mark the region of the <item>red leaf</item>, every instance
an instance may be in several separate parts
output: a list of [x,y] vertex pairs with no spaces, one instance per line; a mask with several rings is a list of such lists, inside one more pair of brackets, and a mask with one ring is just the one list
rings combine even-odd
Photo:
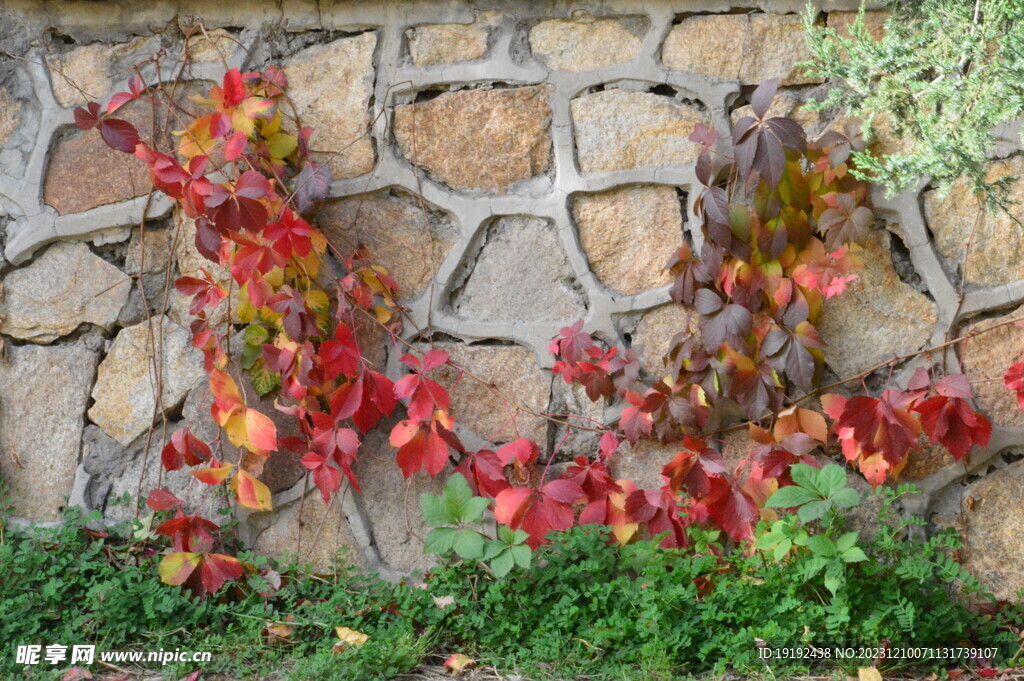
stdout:
[[1017,396],[1019,408],[1024,412],[1024,361],[1020,361],[1010,366],[1004,376],[1004,384],[1006,388],[1015,392]]
[[161,454],[163,467],[168,471],[181,469],[183,465],[195,466],[210,459],[211,451],[208,445],[192,435],[188,428],[183,428],[175,431],[168,442],[164,447]]
[[243,569],[241,564],[236,558],[223,554],[205,554],[202,564],[201,577],[202,585],[207,593],[216,593],[226,581],[234,581],[243,575]]
[[562,531],[571,528],[575,518],[571,502],[584,496],[582,488],[568,480],[556,480],[546,485],[539,491],[523,487],[513,487],[500,492],[495,499],[494,513],[497,521],[514,529],[522,529],[530,535],[526,543],[535,548],[546,542],[546,535],[552,531]]
[[225,107],[233,107],[238,105],[244,99],[246,94],[245,89],[240,72],[237,68],[232,68],[225,74],[223,82],[223,102]]
[[[984,447],[988,445],[992,430],[991,424],[987,418],[972,409],[966,399],[959,397],[950,397],[940,394],[924,401],[914,407],[914,411],[921,413],[921,424],[924,431],[932,441],[942,444],[953,456],[958,461],[965,457],[974,445]],[[965,394],[962,387],[951,388],[947,385],[945,389],[956,394]],[[968,383],[966,394],[973,396]],[[941,383],[953,376],[942,379]]]
[[127,153],[133,153],[140,142],[139,133],[133,124],[121,119],[102,119],[99,123],[99,129],[102,139],[113,149]]
[[74,119],[77,127],[83,130],[88,130],[97,126],[100,119],[100,105],[96,102],[89,102],[86,108],[78,107],[74,110]]
[[470,484],[475,494],[493,498],[510,486],[505,476],[503,466],[497,454],[490,450],[481,450],[461,459],[461,461],[454,471],[462,474]]
[[168,510],[184,503],[179,499],[165,487],[159,489],[155,489],[150,492],[146,503],[149,507],[156,511]]
[[523,437],[501,447],[497,451],[497,456],[503,466],[510,465],[515,459],[524,465],[528,465],[537,459],[539,452],[537,444],[528,438]]

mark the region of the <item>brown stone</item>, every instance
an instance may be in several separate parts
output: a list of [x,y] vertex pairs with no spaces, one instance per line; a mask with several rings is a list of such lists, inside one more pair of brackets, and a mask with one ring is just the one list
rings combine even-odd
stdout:
[[[296,501],[272,513],[260,514],[249,521],[256,531],[252,549],[255,553],[281,560],[289,558],[303,564],[311,563],[315,570],[322,572],[330,571],[336,564],[366,567],[366,562],[349,528],[338,497],[332,497],[330,502],[325,505],[319,492],[314,490],[306,495],[304,501]],[[338,493],[353,494],[352,489]]]
[[58,519],[66,497],[70,494],[78,465],[85,411],[98,355],[79,344],[63,344],[58,346],[8,346],[6,363],[0,362],[0,475],[8,486],[10,497],[14,504],[13,515],[35,521],[50,521]]
[[[530,413],[539,414],[546,412],[551,393],[551,375],[538,367],[533,352],[518,346],[470,345],[450,343],[437,343],[436,347],[449,353],[452,362],[488,384],[493,384],[502,397],[497,396],[490,387],[467,375],[463,376],[452,393],[452,413],[457,421],[483,438],[495,443],[508,442],[520,437],[527,437],[539,443],[541,447],[545,446],[548,421]],[[458,372],[450,366],[438,370],[442,385],[449,386],[453,384]]]
[[945,447],[930,442],[922,435],[919,439],[919,448],[909,450],[907,463],[901,474],[901,481],[912,481],[924,479],[948,466],[956,463],[952,456]]
[[237,50],[241,49],[238,39],[230,32],[221,28],[217,28],[192,35],[186,42],[186,48],[190,59],[194,62],[219,63],[228,59]]
[[173,235],[170,229],[148,227],[144,233],[139,229],[133,229],[126,255],[125,269],[128,274],[152,273],[165,271],[170,261],[171,253],[171,242]]
[[893,266],[890,251],[890,236],[884,232],[874,232],[860,254],[864,262],[864,268],[843,294],[825,301],[816,326],[822,339],[829,346],[824,350],[825,360],[840,378],[851,377],[895,356],[905,354],[921,348],[929,339],[937,319],[936,305],[924,295],[900,280]]
[[424,103],[396,106],[394,116],[394,133],[399,146],[407,159],[454,189],[505,192],[516,182],[542,174],[547,171],[551,154],[549,89],[545,86],[530,86],[512,89],[475,89],[446,93]]
[[111,329],[127,299],[131,288],[130,280],[119,270],[91,252],[86,243],[54,243],[29,265],[10,273],[2,279],[2,295],[0,299],[0,332],[16,338],[39,343],[48,343],[75,330],[82,324],[93,324],[107,330]]
[[[1000,209],[982,210],[983,200],[976,195],[970,181],[964,177],[954,182],[944,196],[941,190],[927,191],[924,196],[925,216],[934,235],[936,246],[943,256],[962,265],[966,256],[967,282],[984,286],[996,286],[1024,279],[1024,230],[1019,223],[1024,217],[1024,180],[1018,179],[1011,184],[1006,197],[1012,217]],[[1015,156],[1008,159],[988,163],[986,181],[993,182],[1004,177],[1024,175],[1024,156]],[[967,257],[967,244],[971,241],[970,252]]]
[[[836,30],[839,36],[847,39],[851,37],[850,28],[857,19],[859,12],[853,11],[833,11],[828,14],[827,21],[827,27]],[[885,35],[885,23],[892,14],[888,11],[865,11],[864,16],[864,26],[874,40],[878,40]]]
[[684,165],[694,162],[699,154],[700,147],[687,139],[698,122],[710,123],[709,119],[698,109],[668,97],[651,93],[607,90],[581,96],[571,101],[571,112],[575,130],[577,153],[580,170],[586,174],[664,165]]
[[1024,462],[1017,462],[988,475],[973,483],[965,493],[962,514],[964,547],[961,564],[973,574],[1000,600],[1015,600],[1024,586],[1024,564],[1020,559],[1023,550],[1022,539],[1024,535],[1024,499],[1020,492],[1024,483]]
[[51,55],[46,58],[54,95],[60,105],[66,107],[82,106],[91,100],[102,100],[131,76],[125,75],[122,69],[129,69],[133,63],[144,58],[143,51],[148,47],[154,51],[159,47],[156,40],[139,37],[127,42],[110,46],[98,43],[75,47],[62,55]]
[[486,25],[472,24],[434,24],[417,26],[406,31],[406,37],[408,41],[410,56],[415,66],[427,66],[477,60],[487,55],[489,34]]
[[615,293],[631,295],[670,283],[671,277],[664,267],[683,242],[683,213],[675,188],[666,186],[628,186],[601,193],[579,195],[574,199],[572,209],[582,245],[591,269],[606,288]]
[[663,45],[662,56],[664,64],[672,69],[725,80],[737,80],[746,85],[754,85],[773,78],[780,78],[781,85],[796,85],[821,81],[805,74],[799,63],[811,59],[800,17],[795,14],[734,14],[702,15],[686,18],[670,32]]
[[483,247],[477,255],[464,285],[453,293],[452,305],[456,314],[464,318],[492,322],[574,321],[585,314],[583,296],[552,224],[545,220],[517,216],[497,218],[487,229]]
[[640,318],[632,335],[632,345],[642,347],[640,360],[642,370],[649,375],[660,376],[666,372],[664,359],[671,348],[673,339],[679,332],[697,333],[699,316],[694,310],[673,304],[666,304],[646,312]]
[[[207,259],[196,247],[196,227],[194,221],[186,217],[179,211],[175,211],[175,218],[168,235],[179,276],[187,277],[205,278],[203,270],[209,273],[217,283],[231,293],[214,307],[206,310],[211,328],[221,330],[227,319],[229,305],[234,313],[237,309],[238,288],[233,281],[229,269]],[[190,311],[191,298],[179,293],[175,287],[169,293],[169,316],[180,325],[188,327],[194,318]],[[235,315],[234,320],[239,321]]]
[[285,71],[289,81],[289,94],[304,125],[315,129],[310,145],[314,152],[321,152],[328,161],[335,179],[355,177],[370,172],[375,164],[374,144],[369,134],[372,113],[371,106],[375,76],[373,56],[377,41],[376,32],[367,32],[356,36],[339,39],[327,44],[309,47],[286,62]]
[[334,246],[342,253],[350,253],[361,245],[366,247],[374,264],[384,267],[399,285],[399,300],[415,299],[426,290],[434,275],[454,243],[457,233],[450,215],[425,203],[404,192],[385,191],[373,194],[347,198],[324,206],[318,216],[318,223]]
[[[153,372],[150,326],[145,322],[122,330],[115,339],[99,368],[93,392],[94,404],[89,410],[90,419],[106,433],[123,445],[127,445],[151,425],[157,401],[154,394],[157,374]],[[170,411],[183,400],[189,390],[204,374],[201,352],[191,346],[191,335],[188,330],[176,324],[167,317],[153,319],[152,330],[156,347],[162,348],[160,368],[162,408]]]
[[529,42],[533,54],[552,69],[570,72],[586,71],[632,60],[638,56],[650,22],[644,17],[608,18],[596,19],[588,14],[569,20],[546,20],[540,22],[529,31]]
[[1004,386],[1003,377],[1009,366],[1024,357],[1024,330],[1015,323],[993,328],[1006,321],[1021,318],[1024,313],[1024,306],[1003,316],[978,322],[961,330],[960,335],[975,335],[961,344],[962,369],[971,382],[975,392],[977,405],[995,425],[1012,428],[1024,428],[1024,414],[1018,404],[1015,394]]
[[624,440],[611,459],[612,473],[616,479],[623,479],[634,483],[638,489],[657,489],[663,485],[661,474],[662,468],[674,458],[681,448],[681,442],[672,442],[664,444],[648,439],[641,439],[634,446]]
[[14,131],[20,125],[21,119],[20,113],[22,108],[22,103],[16,99],[11,98],[6,89],[0,88],[0,147],[1,149]]

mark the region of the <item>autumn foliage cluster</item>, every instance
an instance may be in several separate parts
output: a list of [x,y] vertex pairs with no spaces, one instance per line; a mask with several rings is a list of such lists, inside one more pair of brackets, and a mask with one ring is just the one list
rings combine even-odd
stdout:
[[[316,208],[330,193],[330,170],[310,157],[311,131],[288,112],[285,74],[272,66],[261,72],[241,73],[233,68],[202,102],[210,113],[194,118],[178,134],[178,148],[159,150],[116,113],[124,103],[150,96],[138,76],[103,109],[96,102],[75,111],[79,128],[95,128],[111,147],[134,155],[148,166],[154,188],[171,197],[196,225],[196,248],[232,275],[226,287],[211,275],[179,278],[175,288],[191,299],[193,345],[203,350],[220,440],[204,443],[186,429],[173,433],[163,450],[162,466],[169,471],[187,467],[202,484],[227,486],[240,506],[270,511],[272,495],[258,474],[271,452],[290,452],[299,457],[325,501],[342,489],[343,478],[358,492],[354,468],[364,435],[397,410],[405,413],[389,435],[403,476],[437,476],[454,464],[477,494],[490,500],[496,522],[528,532],[530,546],[540,546],[549,532],[592,523],[608,525],[622,544],[639,535],[662,536],[663,546],[686,547],[691,525],[718,527],[739,544],[751,540],[758,520],[775,515],[764,503],[779,487],[791,484],[790,467],[797,462],[820,466],[816,457],[835,437],[847,461],[875,485],[898,475],[922,433],[960,458],[989,439],[990,424],[970,407],[971,388],[961,374],[935,380],[922,369],[906,391],[890,388],[877,397],[824,395],[821,402],[832,428],[820,413],[799,406],[821,379],[824,346],[814,325],[826,300],[841,293],[860,267],[859,246],[874,222],[868,185],[848,172],[851,152],[863,148],[858,140],[831,132],[812,144],[793,120],[766,116],[777,82],[766,83],[751,96],[753,115],[738,121],[730,144],[700,125],[691,139],[703,148],[695,170],[703,187],[695,208],[705,237],[698,251],[685,244],[671,261],[673,302],[695,310],[696,335],[681,329],[664,361],[664,374],[653,381],[641,376],[638,350],[606,346],[575,323],[551,341],[555,373],[567,382],[582,385],[590,399],[621,410],[617,422],[585,426],[600,431],[599,450],[565,465],[524,437],[500,447],[469,451],[458,436],[449,391],[434,371],[446,364],[463,380],[471,380],[442,350],[406,346],[401,361],[408,373],[395,382],[371,367],[358,340],[364,327],[383,325],[398,348],[402,309],[395,301],[396,283],[359,248],[343,254],[314,225]],[[218,550],[218,524],[185,510],[183,502],[165,488],[149,492],[150,508],[173,513],[158,529],[172,544],[159,569],[163,580],[205,594],[242,575],[246,566]],[[646,490],[615,476],[616,452],[645,438],[678,443],[678,454],[662,469],[662,486]],[[716,429],[742,416],[750,420],[751,452],[738,466],[728,466],[713,438]],[[296,421],[298,436],[281,437],[270,417],[253,407],[256,397],[272,393],[276,409]],[[214,309],[227,305],[231,323],[211,324]],[[1013,386],[1024,397],[1024,371],[1018,367]],[[571,417],[565,423],[570,431],[584,425]]]

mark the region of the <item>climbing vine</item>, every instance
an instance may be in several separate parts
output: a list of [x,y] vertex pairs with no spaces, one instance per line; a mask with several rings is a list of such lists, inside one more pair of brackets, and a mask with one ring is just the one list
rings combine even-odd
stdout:
[[[851,156],[863,143],[833,132],[812,143],[793,120],[766,115],[778,82],[766,82],[751,95],[752,115],[737,121],[731,142],[700,125],[690,139],[702,147],[695,170],[702,189],[695,208],[704,236],[699,248],[685,244],[667,265],[674,275],[672,301],[693,311],[700,334],[679,333],[663,362],[663,375],[653,382],[641,377],[638,350],[609,347],[585,332],[582,321],[565,328],[551,343],[555,373],[568,383],[581,384],[592,401],[615,405],[622,415],[612,423],[584,426],[561,420],[568,430],[584,427],[600,432],[599,450],[563,467],[526,437],[493,449],[469,450],[457,434],[449,390],[436,371],[447,364],[461,379],[476,380],[441,350],[406,345],[406,375],[394,382],[372,367],[359,340],[365,329],[381,325],[398,345],[403,317],[394,280],[359,247],[343,253],[315,226],[316,207],[330,195],[330,170],[310,155],[311,130],[289,112],[286,76],[274,66],[259,72],[229,71],[201,102],[208,109],[179,133],[176,149],[159,149],[116,113],[128,101],[147,97],[148,86],[138,76],[104,108],[94,101],[74,112],[79,128],[97,130],[107,144],[146,163],[154,188],[172,198],[196,227],[195,246],[207,259],[231,272],[230,282],[221,283],[209,272],[176,280],[177,291],[190,298],[192,343],[203,352],[213,400],[211,417],[223,430],[217,442],[203,442],[187,428],[172,433],[160,457],[166,471],[187,468],[200,483],[226,487],[240,507],[271,510],[271,492],[258,476],[270,454],[282,450],[299,456],[325,502],[341,491],[343,479],[359,491],[355,467],[365,435],[398,410],[405,414],[389,434],[402,475],[439,475],[453,462],[475,493],[490,500],[498,523],[526,533],[529,546],[543,545],[549,532],[589,523],[608,525],[622,544],[641,534],[661,536],[663,546],[687,546],[692,525],[719,527],[738,543],[750,541],[757,521],[774,513],[764,503],[779,487],[791,484],[790,467],[797,463],[820,465],[813,455],[831,436],[823,415],[798,405],[820,382],[824,346],[814,325],[826,300],[842,293],[861,266],[859,245],[874,222],[868,184],[851,173]],[[958,374],[934,381],[922,370],[906,392],[891,387],[879,397],[825,395],[821,401],[845,456],[875,485],[898,474],[921,431],[959,458],[988,440],[990,424],[970,407],[971,386]],[[162,580],[204,594],[244,575],[245,566],[220,548],[218,524],[194,512],[165,487],[148,493],[148,507],[172,515],[156,529],[172,546],[159,565]],[[614,475],[618,450],[645,438],[678,443],[679,453],[663,467],[662,486],[646,490]],[[749,457],[730,469],[714,442],[716,429],[742,413],[756,444]],[[273,394],[277,411],[294,420],[296,436],[282,436],[271,418],[253,406],[257,397]],[[221,327],[210,322],[219,307],[227,305],[230,322]]]

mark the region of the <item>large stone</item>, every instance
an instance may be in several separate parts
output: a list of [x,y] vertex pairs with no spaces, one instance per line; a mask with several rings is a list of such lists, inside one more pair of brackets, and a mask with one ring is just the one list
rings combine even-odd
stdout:
[[75,480],[86,407],[98,356],[79,343],[56,346],[7,346],[7,363],[0,362],[0,474],[8,486],[14,505],[14,515],[36,521],[50,521],[58,518]]
[[400,148],[407,159],[454,189],[505,192],[515,183],[545,173],[549,166],[552,146],[549,132],[551,113],[546,85],[509,89],[471,89],[442,94],[426,102],[394,107],[394,134]]
[[699,317],[696,311],[679,305],[667,304],[648,311],[640,318],[632,335],[632,346],[642,348],[640,360],[642,371],[650,375],[660,376],[665,374],[666,370],[664,360],[672,346],[672,340],[678,333],[697,334]]
[[664,466],[672,461],[681,448],[681,442],[660,443],[655,440],[641,439],[634,446],[624,440],[611,459],[612,472],[615,478],[632,482],[640,489],[657,489],[663,485],[661,473]]
[[[996,286],[1024,279],[1024,230],[1020,223],[1024,216],[1024,181],[1018,178],[1010,185],[1007,197],[1010,214],[1000,209],[988,210],[983,208],[983,199],[978,197],[968,179],[962,177],[952,184],[947,195],[936,189],[925,193],[924,202],[925,216],[934,235],[937,248],[943,256],[962,265],[967,256],[966,275],[967,282],[984,286]],[[1024,175],[1024,156],[1015,156],[1008,159],[991,162],[985,179],[990,183],[1005,177]],[[968,257],[967,246],[973,229],[974,233]]]
[[66,107],[84,106],[90,100],[102,100],[116,88],[121,86],[129,79],[133,65],[159,49],[159,39],[138,37],[127,42],[109,46],[102,43],[96,43],[75,47],[63,54],[48,56],[46,60],[50,75],[54,95],[60,105]]
[[327,159],[335,179],[359,176],[372,171],[375,161],[374,144],[368,132],[372,116],[371,105],[375,75],[373,57],[377,41],[376,32],[367,32],[356,36],[339,39],[327,44],[310,47],[297,54],[286,63],[285,72],[289,81],[289,93],[304,126],[311,126],[315,131],[310,143],[314,152],[322,152]]
[[1020,492],[1024,483],[1024,462],[1016,462],[973,483],[966,492],[962,511],[962,536],[965,545],[960,563],[972,573],[1000,600],[1015,600],[1024,586],[1024,563],[1020,559],[1024,546],[1024,497]]
[[[852,36],[851,27],[855,22],[860,13],[855,11],[834,11],[828,13],[827,22],[827,27],[835,30],[840,37],[848,39]],[[874,40],[879,40],[885,33],[885,24],[892,13],[888,11],[865,11],[864,16],[864,26]]]
[[580,240],[591,269],[606,288],[615,293],[631,295],[670,283],[671,278],[664,265],[683,243],[683,213],[675,188],[666,186],[626,186],[602,193],[581,195],[574,199],[572,209]]
[[360,457],[354,468],[362,493],[358,501],[365,510],[365,515],[371,522],[374,543],[384,563],[394,570],[402,572],[425,570],[435,564],[434,556],[423,553],[423,541],[430,529],[422,518],[418,501],[421,493],[440,494],[450,473],[450,467],[434,478],[422,473],[406,480],[395,460],[395,448],[390,445],[387,435],[398,419],[388,419],[366,435],[360,450]]
[[[507,345],[470,345],[451,343],[437,343],[436,347],[449,353],[451,361],[473,376],[463,375],[452,392],[452,411],[456,421],[486,440],[495,443],[508,442],[520,436],[534,439],[542,448],[546,445],[547,420],[535,415],[546,412],[551,395],[551,375],[538,367],[533,353],[523,347]],[[437,372],[442,385],[449,386],[454,383],[459,371],[447,365]]]
[[414,66],[427,66],[477,60],[485,57],[488,49],[488,40],[489,34],[486,25],[475,24],[434,24],[417,26],[406,31],[410,55]]
[[[229,269],[207,259],[196,247],[196,230],[195,221],[184,216],[180,211],[176,211],[174,223],[169,231],[172,252],[177,265],[179,275],[185,277],[205,278],[204,270],[209,273],[218,284],[230,293],[212,308],[205,309],[211,328],[222,331],[227,320],[229,307],[234,311],[237,309],[238,286],[233,282]],[[177,323],[188,328],[195,317],[190,311],[191,298],[180,293],[175,287],[169,293],[169,316]]]
[[745,85],[755,85],[772,78],[780,78],[781,85],[796,85],[821,81],[808,76],[798,64],[811,59],[800,17],[795,14],[720,14],[693,16],[685,19],[670,32],[662,48],[663,63],[671,69],[726,80],[738,80]]
[[1014,392],[1005,388],[1003,377],[1009,366],[1024,357],[1024,330],[1015,323],[1005,324],[1005,322],[1024,316],[1024,306],[1001,317],[984,320],[962,329],[959,335],[973,335],[961,345],[962,369],[970,380],[975,392],[978,406],[996,426],[1024,428],[1024,414],[1019,406]]
[[142,273],[150,273],[165,272],[171,257],[171,241],[173,234],[171,230],[164,228],[151,228],[146,229],[144,233],[139,229],[133,229],[127,250],[125,262],[125,270],[128,274],[135,275]]
[[399,285],[399,300],[410,300],[423,293],[455,241],[457,234],[450,215],[423,202],[404,192],[386,191],[374,194],[347,198],[324,206],[318,215],[318,223],[334,246],[342,253],[352,253],[360,244],[366,247],[374,264],[384,267]]
[[917,350],[927,342],[935,326],[937,315],[935,304],[923,294],[901,281],[893,266],[890,250],[890,235],[877,231],[867,241],[862,254],[864,268],[844,293],[824,302],[817,326],[821,338],[829,346],[824,350],[825,360],[840,378],[851,377],[893,357]]
[[84,243],[55,243],[28,266],[11,272],[2,281],[2,295],[0,299],[0,332],[16,338],[39,343],[48,343],[75,330],[81,324],[89,323],[109,330],[115,322],[131,291],[131,282],[120,270],[92,253]]
[[[97,380],[92,393],[94,404],[89,410],[89,418],[106,433],[123,445],[129,444],[152,424],[157,404],[155,396],[158,383],[162,385],[160,406],[165,410],[174,409],[183,399],[189,390],[204,374],[201,352],[191,346],[191,333],[165,316],[152,320],[152,326],[144,322],[124,329],[118,334],[99,368]],[[154,362],[153,345],[162,349],[159,362]],[[159,371],[154,372],[154,364],[159,363]]]
[[476,257],[464,286],[453,294],[452,306],[460,317],[484,321],[527,322],[560,320],[573,321],[585,314],[583,297],[552,223],[541,219],[515,216],[498,218],[487,229],[482,247]]
[[325,505],[320,494],[315,489],[302,500],[296,501],[272,513],[262,513],[249,520],[256,533],[252,548],[255,553],[280,560],[286,558],[313,565],[314,569],[323,572],[328,571],[337,564],[366,567],[366,562],[353,536],[340,504],[339,494],[354,494],[351,489],[343,489]]
[[662,165],[684,165],[694,162],[699,154],[700,147],[687,139],[699,122],[711,125],[706,115],[697,108],[658,94],[617,90],[606,90],[585,95],[571,101],[571,112],[574,125],[579,166],[582,172],[589,173],[623,170]]
[[569,20],[546,20],[540,22],[529,31],[529,42],[533,54],[552,69],[570,72],[586,71],[632,60],[638,56],[650,22],[643,17],[609,18],[595,19],[589,14]]

